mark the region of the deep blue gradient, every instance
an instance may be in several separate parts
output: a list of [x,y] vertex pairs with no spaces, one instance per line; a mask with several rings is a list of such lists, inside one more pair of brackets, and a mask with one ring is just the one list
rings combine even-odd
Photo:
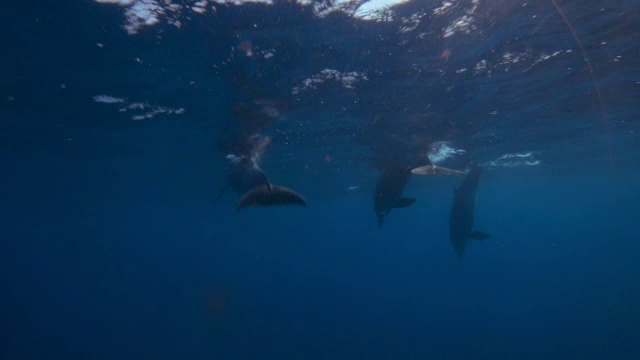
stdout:
[[[481,1],[476,24],[481,31],[465,37],[441,38],[438,33],[449,21],[437,20],[420,26],[435,33],[422,44],[389,23],[366,22],[338,14],[319,19],[293,5],[219,7],[216,17],[187,20],[181,29],[163,24],[131,36],[121,29],[122,9],[87,1],[17,2],[3,11],[0,66],[0,200],[0,359],[640,359],[640,248],[638,232],[640,193],[640,150],[638,141],[640,108],[640,13],[634,0],[604,5],[597,1],[559,1],[580,37],[594,70],[592,78],[572,36],[550,2],[538,0],[521,12],[522,4]],[[492,234],[490,240],[470,242],[461,262],[449,244],[448,219],[453,187],[460,178],[413,176],[404,194],[419,199],[412,207],[392,211],[379,229],[372,208],[377,156],[402,144],[424,139],[449,142],[467,153],[444,164],[461,169],[470,160],[485,164],[507,153],[534,152],[540,165],[515,167],[486,166],[477,195],[476,228]],[[218,143],[238,130],[233,103],[249,99],[281,100],[281,119],[259,131],[274,138],[262,164],[274,183],[290,186],[306,195],[310,207],[253,208],[235,212],[236,195],[228,192],[217,205],[212,203],[225,178],[224,154]],[[349,89],[331,83],[295,97],[290,88],[325,68],[368,72],[368,79]],[[163,114],[138,122],[112,104],[96,103],[92,97],[104,94],[186,110],[182,115]],[[230,49],[249,39],[256,48],[278,47],[272,64],[239,56],[227,63]],[[470,71],[483,58],[496,65],[505,52],[532,54],[525,62],[494,66],[491,76]],[[397,10],[409,14],[437,2],[409,3]],[[539,54],[573,50],[533,65]]]

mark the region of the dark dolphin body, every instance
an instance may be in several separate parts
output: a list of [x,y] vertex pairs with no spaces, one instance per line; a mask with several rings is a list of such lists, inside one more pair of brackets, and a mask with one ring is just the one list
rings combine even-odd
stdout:
[[[465,174],[463,172],[433,165],[428,158],[419,158],[412,164],[405,166],[398,165],[385,167],[376,185],[374,196],[374,210],[377,216],[378,222],[378,226],[382,226],[386,217],[392,209],[408,207],[415,203],[416,199],[403,197],[402,195],[407,184],[412,174],[425,175],[449,175],[460,176]],[[419,162],[423,166],[416,167]]]
[[465,174],[463,172],[433,165],[428,159],[422,159],[423,163],[427,161],[427,164],[419,167],[409,166],[399,166],[391,167],[383,171],[376,185],[374,197],[374,210],[377,216],[378,222],[378,226],[382,226],[385,218],[392,209],[408,207],[415,203],[416,198],[407,198],[402,196],[404,190],[412,174],[427,175],[449,175],[460,176]]
[[280,186],[272,185],[264,172],[257,164],[255,158],[239,158],[234,155],[227,156],[230,161],[228,172],[228,181],[231,188],[242,197],[236,207],[236,211],[245,207],[258,206],[287,205],[297,205],[306,206],[306,201],[302,196],[290,189]]
[[286,205],[297,205],[306,206],[306,201],[302,196],[290,189],[283,187],[270,184],[266,173],[259,167],[258,163],[266,147],[270,142],[269,137],[259,137],[255,143],[250,155],[246,156],[239,156],[232,154],[226,156],[229,161],[227,172],[229,186],[237,193],[242,196],[236,207],[236,211],[246,207],[259,206]]
[[480,176],[483,169],[477,166],[473,166],[467,173],[459,187],[454,189],[454,197],[450,215],[450,239],[453,247],[459,259],[461,259],[468,239],[482,240],[487,239],[491,236],[485,233],[473,230],[475,204],[476,200],[476,193]]
[[283,187],[269,184],[258,186],[247,192],[242,196],[236,207],[236,210],[246,207],[255,206],[291,205],[295,205],[306,206],[307,204],[305,200],[302,196],[290,189]]
[[416,198],[406,198],[402,196],[404,190],[411,176],[411,168],[396,168],[384,171],[381,176],[376,186],[374,197],[374,210],[377,216],[378,222],[378,226],[382,226],[385,218],[393,208],[405,208],[415,203]]
[[232,155],[228,155],[227,158],[229,162],[227,169],[227,178],[229,186],[238,194],[242,195],[254,188],[259,186],[268,185],[269,181],[265,173],[258,165],[253,157],[248,157]]

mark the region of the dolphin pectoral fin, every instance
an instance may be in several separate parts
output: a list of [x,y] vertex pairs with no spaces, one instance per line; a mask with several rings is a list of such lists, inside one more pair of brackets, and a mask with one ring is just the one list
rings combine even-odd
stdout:
[[464,176],[465,174],[464,172],[453,169],[446,168],[442,167],[434,166],[436,175],[460,176]]
[[269,184],[267,185],[261,185],[250,190],[243,195],[236,206],[236,210],[238,211],[243,208],[253,206],[293,205],[307,206],[307,202],[301,195],[290,189],[283,187]]
[[465,174],[464,172],[452,169],[437,166],[433,165],[427,165],[418,167],[411,170],[411,174],[422,175],[445,175],[464,176]]
[[395,203],[393,207],[396,208],[404,208],[410,206],[416,202],[416,199],[414,198],[408,198],[400,197]]
[[411,172],[412,174],[421,175],[431,175],[435,174],[434,170],[434,166],[428,165],[424,166],[423,166],[412,169]]
[[470,235],[469,236],[470,239],[479,240],[485,240],[489,238],[490,238],[491,235],[487,233],[485,233],[478,231],[472,231]]

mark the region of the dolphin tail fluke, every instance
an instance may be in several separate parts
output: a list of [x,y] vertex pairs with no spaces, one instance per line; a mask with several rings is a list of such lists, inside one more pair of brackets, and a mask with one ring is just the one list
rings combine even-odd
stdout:
[[485,240],[489,238],[490,238],[491,235],[487,233],[485,233],[478,231],[472,231],[472,232],[469,236],[469,238],[476,240]]
[[464,176],[465,174],[464,172],[452,169],[437,166],[433,165],[426,165],[424,166],[418,167],[411,170],[411,174],[422,175],[441,175],[452,176],[450,175],[457,176]]
[[236,206],[237,211],[246,207],[264,206],[285,205],[290,205],[307,206],[307,202],[301,195],[290,189],[283,187],[269,184],[267,185],[261,185],[250,190],[243,195]]
[[416,202],[416,198],[406,198],[402,197],[397,200],[393,207],[396,208],[404,208],[408,207],[412,205]]

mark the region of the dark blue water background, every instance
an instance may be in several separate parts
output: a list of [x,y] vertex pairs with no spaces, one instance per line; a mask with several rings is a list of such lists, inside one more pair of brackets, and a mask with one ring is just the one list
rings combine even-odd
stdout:
[[[593,70],[592,75],[571,32],[550,1],[521,2],[481,1],[475,13],[475,31],[444,38],[441,30],[471,7],[472,2],[458,2],[460,9],[444,18],[425,17],[416,30],[401,32],[401,18],[423,10],[431,13],[441,2],[414,2],[398,8],[396,21],[384,22],[363,21],[338,13],[319,19],[308,9],[288,4],[219,7],[215,15],[184,17],[180,30],[164,22],[129,36],[123,29],[123,8],[86,1],[9,3],[2,12],[0,94],[1,158],[0,357],[8,359],[104,359],[127,358],[194,359],[635,359],[640,355],[640,248],[637,228],[640,197],[638,118],[640,114],[640,11],[636,1],[558,1],[579,37]],[[460,263],[448,240],[448,217],[455,178],[413,177],[405,193],[419,199],[413,207],[392,211],[383,227],[378,229],[372,207],[377,157],[419,142],[446,141],[466,154],[444,163],[461,169],[470,160],[488,165],[478,190],[477,227],[492,234],[491,240],[471,243]],[[215,194],[224,183],[225,163],[220,141],[235,137],[243,127],[234,116],[234,104],[262,99],[278,103],[279,120],[258,131],[273,138],[262,165],[275,183],[288,185],[307,196],[309,208],[259,208],[235,213],[236,195],[230,193],[214,206]],[[116,105],[94,102],[94,96],[104,95],[186,110],[182,115],[163,114],[138,122]],[[351,90],[332,81],[295,96],[291,89],[326,68],[367,73]],[[489,166],[502,155],[530,153],[541,163],[534,166]],[[256,52],[275,48],[273,60],[240,54],[249,43]],[[505,53],[520,55],[523,61],[505,61]],[[482,59],[490,71],[472,71]],[[563,53],[536,64],[536,60],[558,51]]]

